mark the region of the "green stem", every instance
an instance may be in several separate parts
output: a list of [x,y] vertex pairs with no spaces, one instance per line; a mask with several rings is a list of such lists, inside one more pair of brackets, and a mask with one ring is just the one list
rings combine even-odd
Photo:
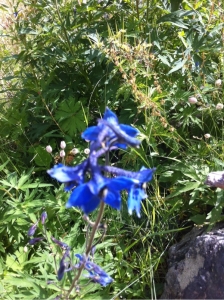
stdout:
[[[88,260],[88,257],[92,248],[93,241],[95,237],[96,232],[103,216],[105,205],[104,201],[101,201],[100,205],[100,209],[95,223],[93,227],[92,228],[91,234],[89,240],[88,245],[87,245],[85,254],[86,256],[86,260]],[[80,267],[78,270],[78,272],[74,279],[70,288],[68,291],[67,295],[66,295],[65,299],[69,299],[69,295],[70,295],[74,287],[76,286],[77,282],[81,275],[85,265],[85,261]]]

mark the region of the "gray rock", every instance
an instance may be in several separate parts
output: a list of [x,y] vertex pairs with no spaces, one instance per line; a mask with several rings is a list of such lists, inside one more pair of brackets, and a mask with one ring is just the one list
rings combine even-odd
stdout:
[[195,227],[186,235],[183,238],[180,242],[172,246],[169,250],[169,255],[168,264],[169,268],[166,277],[166,282],[164,292],[160,299],[224,299],[224,223],[219,223],[210,231],[206,233],[207,227],[199,228]]

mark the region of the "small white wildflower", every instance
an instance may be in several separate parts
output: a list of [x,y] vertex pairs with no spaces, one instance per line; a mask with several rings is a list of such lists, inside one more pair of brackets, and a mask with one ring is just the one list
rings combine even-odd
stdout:
[[205,138],[208,139],[212,136],[211,135],[207,133],[207,134],[204,135]]
[[71,154],[75,155],[80,152],[79,151],[77,148],[73,148],[70,152]]
[[25,253],[28,252],[28,247],[26,245],[23,249]]
[[60,146],[61,149],[65,149],[66,148],[66,144],[65,141],[61,141]]
[[218,110],[222,110],[223,108],[224,107],[222,103],[218,103],[216,106],[217,111]]
[[215,82],[215,86],[220,87],[222,83],[222,80],[221,79],[217,79]]
[[87,149],[84,149],[84,152],[87,156],[90,152],[90,149],[89,148],[85,148]]
[[48,153],[52,153],[52,148],[49,144],[48,146],[45,147],[47,148],[45,148]]
[[66,155],[64,150],[61,150],[60,153],[60,157],[65,157],[65,155]]
[[196,97],[190,97],[189,96],[188,101],[190,104],[194,104],[198,102]]

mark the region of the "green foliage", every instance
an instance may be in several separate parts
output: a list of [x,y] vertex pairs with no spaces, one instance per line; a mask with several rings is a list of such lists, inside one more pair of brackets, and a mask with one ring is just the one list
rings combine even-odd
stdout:
[[[117,113],[121,122],[132,124],[139,129],[142,146],[138,149],[116,152],[110,159],[122,168],[137,170],[143,165],[147,167],[157,167],[155,180],[148,190],[149,198],[143,204],[141,220],[128,216],[124,205],[121,214],[108,209],[106,215],[108,234],[97,257],[101,265],[107,266],[111,276],[115,278],[113,285],[105,290],[91,285],[82,287],[80,297],[97,299],[123,297],[128,298],[155,298],[161,295],[164,275],[166,270],[165,258],[169,245],[181,236],[181,228],[195,224],[212,224],[223,219],[223,192],[219,189],[215,190],[203,185],[208,172],[223,169],[223,110],[217,110],[216,105],[223,102],[223,87],[215,84],[217,79],[223,79],[224,66],[223,59],[223,9],[218,2],[205,0],[201,1],[106,1],[87,0],[86,4],[80,1],[26,0],[23,6],[21,1],[13,1],[14,8],[3,5],[1,9],[10,21],[0,28],[1,49],[0,54],[1,97],[0,106],[1,167],[0,192],[1,209],[0,250],[2,255],[0,259],[0,291],[5,299],[54,299],[58,294],[59,288],[54,284],[47,285],[47,280],[55,280],[55,263],[48,244],[43,242],[24,250],[28,241],[26,233],[31,224],[36,222],[44,208],[48,214],[48,234],[59,238],[64,237],[74,251],[80,251],[84,241],[83,224],[79,212],[64,209],[67,195],[55,183],[48,178],[45,171],[56,162],[60,141],[65,140],[67,144],[65,163],[70,150],[75,146],[80,152],[68,164],[78,163],[84,159],[85,142],[81,141],[80,134],[86,126],[93,125],[107,105]],[[53,156],[45,151],[46,144],[53,147]],[[191,95],[199,101],[193,105],[187,102]],[[71,278],[67,277],[63,286],[69,286]],[[61,254],[55,249],[57,265]],[[44,228],[38,226],[38,237]],[[208,133],[212,136],[208,140],[203,136]],[[17,17],[12,16],[15,11],[19,11]]]

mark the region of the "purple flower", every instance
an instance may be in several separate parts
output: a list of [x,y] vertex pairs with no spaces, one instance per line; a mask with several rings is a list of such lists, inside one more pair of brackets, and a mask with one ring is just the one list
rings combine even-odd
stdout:
[[47,220],[47,214],[45,210],[41,215],[41,223],[44,224],[45,224],[46,218]]
[[38,238],[34,238],[28,241],[30,242],[27,242],[31,245],[33,245],[45,239],[46,238],[40,237],[36,237]]
[[37,228],[38,222],[36,223],[30,227],[27,234],[29,237],[34,235]]
[[52,235],[51,240],[61,248],[67,250],[67,249],[70,250],[70,248],[67,244],[56,239],[55,239]]
[[65,262],[63,257],[60,262],[60,264],[57,274],[57,278],[60,282],[61,281],[64,275],[66,267]]
[[89,274],[85,275],[85,276],[93,281],[93,282],[101,284],[104,287],[113,282],[113,279],[100,267],[94,263],[88,260],[87,262],[85,258],[83,255],[77,254],[75,255],[80,261],[78,265],[81,266],[82,263],[84,263],[84,269],[88,271]]
[[67,249],[62,258],[60,262],[59,268],[57,274],[57,278],[59,281],[62,280],[63,277],[65,272],[66,272],[66,268],[68,263],[65,262],[66,258],[70,258],[70,249]]

